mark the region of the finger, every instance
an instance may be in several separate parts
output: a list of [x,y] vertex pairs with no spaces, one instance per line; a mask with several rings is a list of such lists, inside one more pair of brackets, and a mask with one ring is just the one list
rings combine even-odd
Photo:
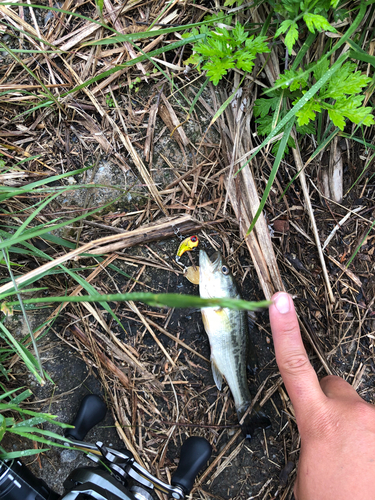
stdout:
[[331,399],[338,399],[350,401],[353,400],[362,400],[362,399],[351,385],[340,377],[331,375],[325,377],[320,381],[320,385],[322,390],[327,397]]
[[312,411],[317,412],[324,403],[326,399],[322,391],[315,371],[310,363],[302,341],[297,317],[292,299],[287,293],[279,292],[272,297],[273,303],[270,307],[269,312],[277,363],[286,388],[296,413],[297,421],[304,418],[308,418]]

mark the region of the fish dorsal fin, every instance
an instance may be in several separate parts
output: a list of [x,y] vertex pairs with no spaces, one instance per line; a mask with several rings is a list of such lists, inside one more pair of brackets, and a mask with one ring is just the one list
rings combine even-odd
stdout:
[[216,385],[219,391],[220,390],[221,392],[222,387],[223,377],[216,364],[213,358],[211,358],[211,365],[213,377]]

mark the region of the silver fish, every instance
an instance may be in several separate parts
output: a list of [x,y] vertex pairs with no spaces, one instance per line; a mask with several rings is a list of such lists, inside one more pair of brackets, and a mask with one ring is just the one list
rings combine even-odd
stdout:
[[[245,311],[238,311],[217,307],[201,309],[204,327],[209,339],[211,352],[211,364],[213,376],[217,388],[221,390],[223,377],[224,376],[233,396],[238,419],[241,420],[251,402],[251,397],[248,386],[246,369],[249,358],[249,338],[247,314]],[[200,274],[199,279],[199,289],[201,298],[240,298],[235,282],[229,268],[218,251],[210,259],[204,250],[200,250],[199,263]],[[257,427],[267,427],[270,423],[268,418],[259,408],[254,412],[244,425],[249,429],[244,431],[247,436]]]

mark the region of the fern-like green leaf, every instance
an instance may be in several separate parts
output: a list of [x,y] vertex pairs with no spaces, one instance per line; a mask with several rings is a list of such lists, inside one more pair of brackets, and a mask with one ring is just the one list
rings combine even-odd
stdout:
[[248,49],[253,55],[254,53],[254,57],[259,53],[267,53],[271,52],[266,42],[267,38],[266,36],[259,36],[255,38],[254,39],[254,35],[253,35],[247,39],[245,43],[246,49]]
[[[304,72],[300,67],[298,71],[292,70],[286,70],[279,78],[274,84],[282,84],[281,88],[285,89],[288,88],[292,92],[296,90],[302,89],[307,86],[307,80],[308,76],[302,76]],[[300,76],[300,78],[297,77]]]
[[203,66],[203,69],[207,70],[207,75],[213,83],[216,86],[221,79],[221,78],[226,75],[228,70],[232,69],[234,66],[234,62],[232,58],[221,59],[215,56]]
[[[298,120],[298,125],[303,126],[308,125],[311,120],[315,120],[316,116],[316,112],[320,112],[321,108],[320,104],[314,99],[310,99],[298,112],[297,110],[296,116]],[[297,104],[298,100],[293,103],[293,104]]]
[[275,35],[275,38],[286,32],[287,32],[285,39],[285,44],[288,49],[288,52],[291,53],[296,40],[298,39],[298,27],[297,23],[292,20],[288,19],[282,22],[280,26]]
[[315,29],[318,31],[323,31],[337,32],[337,31],[334,27],[330,25],[326,18],[320,15],[309,13],[308,13],[303,16],[303,18],[310,32],[315,33]]
[[248,36],[245,30],[244,26],[237,22],[235,27],[232,32],[232,36],[235,41],[236,41],[238,46],[239,46],[246,40]]
[[288,49],[288,53],[292,53],[293,47],[295,43],[298,38],[298,28],[296,23],[292,23],[286,35],[285,40],[285,44]]
[[363,107],[362,103],[364,99],[364,95],[355,95],[348,98],[344,97],[336,101],[336,102],[332,108],[328,109],[328,113],[334,124],[343,130],[345,126],[345,118],[347,118],[354,123],[358,124],[362,123],[367,126],[375,123],[373,114],[372,113],[372,108],[368,107]]
[[269,113],[271,109],[274,111],[279,102],[279,97],[275,97],[271,98],[258,98],[255,102],[253,112],[255,117],[259,117],[260,116],[262,118],[269,114]]
[[339,99],[345,95],[355,94],[361,92],[363,87],[367,86],[372,79],[363,74],[359,71],[355,71],[356,67],[356,63],[346,62],[340,69],[328,82],[327,86],[320,94],[320,98],[325,98]]

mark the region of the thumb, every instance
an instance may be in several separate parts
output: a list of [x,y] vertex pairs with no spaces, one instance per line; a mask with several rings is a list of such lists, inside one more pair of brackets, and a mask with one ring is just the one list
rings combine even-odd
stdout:
[[325,395],[322,391],[315,371],[311,365],[304,347],[292,298],[286,292],[279,292],[272,297],[273,303],[270,307],[269,312],[277,363],[286,388],[296,413],[297,422],[308,418],[312,411],[317,412],[323,405],[326,399]]

